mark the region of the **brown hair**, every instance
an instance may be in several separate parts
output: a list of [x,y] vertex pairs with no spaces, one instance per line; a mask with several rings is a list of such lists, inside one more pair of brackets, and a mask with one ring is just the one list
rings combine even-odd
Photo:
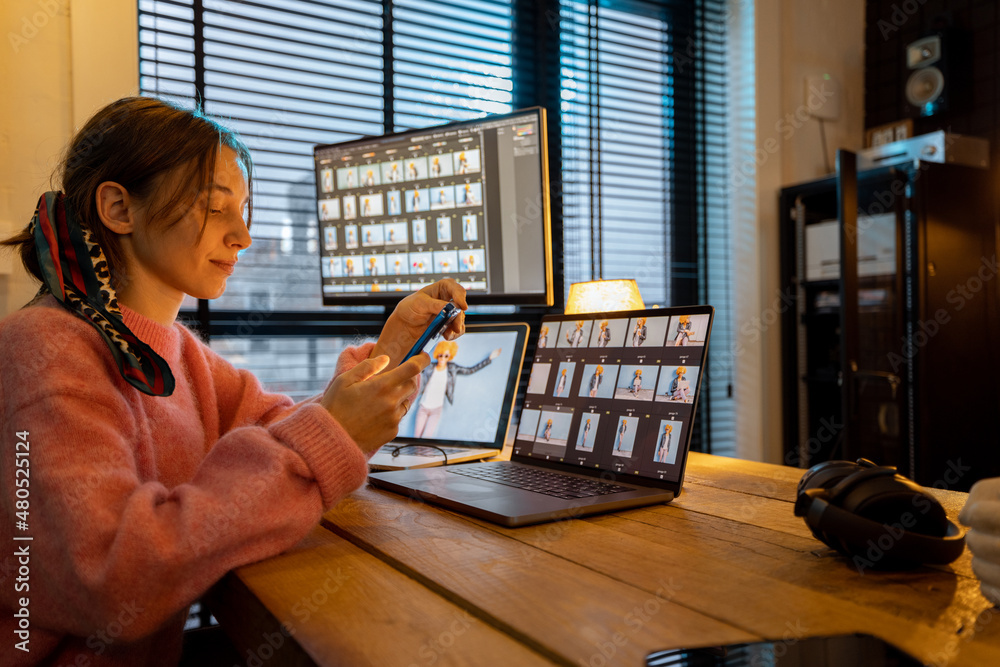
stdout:
[[[212,182],[217,156],[223,145],[234,150],[247,173],[248,186],[252,193],[252,160],[249,150],[235,132],[206,117],[200,110],[188,110],[158,99],[142,97],[127,97],[112,103],[98,111],[74,137],[59,168],[66,204],[82,226],[89,230],[105,254],[115,286],[124,282],[124,257],[118,235],[105,227],[97,213],[96,191],[101,182],[112,181],[122,185],[132,197],[149,204],[148,224],[171,226],[180,220],[202,190]],[[43,280],[37,258],[34,240],[27,227],[18,234],[0,242],[0,246],[17,248],[26,270],[38,279]],[[178,175],[172,193],[163,190],[167,176]],[[252,194],[247,220],[249,228],[252,212]]]

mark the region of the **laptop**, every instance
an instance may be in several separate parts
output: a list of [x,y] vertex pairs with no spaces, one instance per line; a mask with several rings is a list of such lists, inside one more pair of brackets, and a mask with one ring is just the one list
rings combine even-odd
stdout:
[[432,357],[432,363],[423,371],[417,396],[401,422],[396,439],[378,450],[369,461],[370,467],[377,470],[397,470],[437,466],[489,458],[501,453],[507,436],[523,363],[529,329],[526,323],[506,324],[469,324],[466,333],[455,341],[446,341],[441,337],[432,338],[424,349]]
[[506,526],[518,526],[672,501],[680,493],[698,402],[714,311],[709,305],[596,314],[544,316],[510,461],[485,462],[435,469],[371,473],[368,480],[375,486],[437,504]]

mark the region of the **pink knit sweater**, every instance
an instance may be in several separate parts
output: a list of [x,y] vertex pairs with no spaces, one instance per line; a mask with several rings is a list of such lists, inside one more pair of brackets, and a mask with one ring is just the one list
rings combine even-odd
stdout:
[[[294,406],[287,396],[266,393],[252,373],[235,369],[179,324],[167,328],[124,308],[125,324],[169,363],[177,384],[170,397],[147,397],[123,381],[104,342],[89,325],[66,311],[51,296],[0,321],[0,653],[0,663],[20,665],[176,665],[187,607],[230,569],[280,553],[297,543],[319,520],[321,513],[364,482],[367,471],[366,457],[345,431],[314,399]],[[16,649],[19,611],[25,599],[30,633],[29,653]],[[15,480],[28,480],[27,529],[20,531]],[[338,375],[367,357],[369,345],[345,351],[338,364]],[[18,432],[28,431],[28,456],[17,457]]]

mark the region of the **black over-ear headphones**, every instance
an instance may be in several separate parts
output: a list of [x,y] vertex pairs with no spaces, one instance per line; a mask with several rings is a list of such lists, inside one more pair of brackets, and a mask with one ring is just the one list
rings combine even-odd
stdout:
[[794,515],[803,517],[815,537],[854,561],[859,570],[866,568],[892,569],[915,566],[922,563],[947,564],[958,558],[964,549],[964,537],[957,525],[948,520],[941,504],[916,483],[898,474],[895,468],[878,466],[865,458],[857,461],[831,461],[818,464],[805,473],[798,484]]

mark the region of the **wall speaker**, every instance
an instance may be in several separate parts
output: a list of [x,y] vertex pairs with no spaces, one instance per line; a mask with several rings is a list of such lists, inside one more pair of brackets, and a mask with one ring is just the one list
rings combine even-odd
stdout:
[[916,109],[919,116],[931,116],[947,110],[946,79],[942,66],[946,68],[947,62],[942,60],[942,46],[943,40],[941,35],[934,35],[917,40],[906,46],[906,64],[910,72],[905,85],[905,97],[910,106]]
[[965,98],[964,89],[968,78],[962,70],[965,50],[957,37],[946,30],[928,35],[905,46],[905,62],[909,73],[903,90],[908,116],[928,117],[955,110]]

